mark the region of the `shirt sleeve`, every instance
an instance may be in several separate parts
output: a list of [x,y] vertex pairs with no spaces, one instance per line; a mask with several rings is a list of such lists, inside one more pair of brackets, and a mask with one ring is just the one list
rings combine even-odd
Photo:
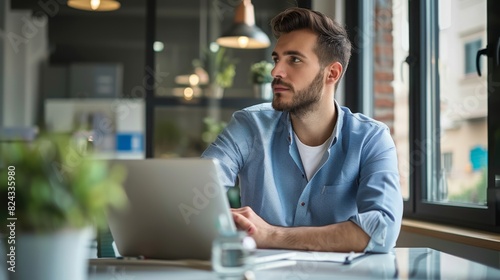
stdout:
[[400,231],[403,209],[403,202],[400,188],[396,149],[387,127],[368,139],[362,151],[362,159],[360,165],[360,176],[357,197],[358,214],[351,217],[350,220],[359,226],[371,237],[365,251],[385,253],[394,247]]
[[230,121],[224,130],[220,133],[215,141],[205,150],[201,156],[203,158],[213,158],[217,159],[219,163],[220,179],[222,184],[227,187],[231,187],[235,185],[238,174],[242,168],[250,150],[251,150],[251,129],[247,115],[244,111],[236,111],[233,115]]

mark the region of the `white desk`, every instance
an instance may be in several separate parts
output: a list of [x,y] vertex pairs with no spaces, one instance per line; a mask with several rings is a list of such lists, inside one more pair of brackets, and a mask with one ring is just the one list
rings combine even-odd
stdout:
[[[299,262],[295,265],[264,270],[254,271],[255,279],[271,279],[275,280],[282,279],[500,279],[500,270],[431,249],[423,248],[396,248],[393,253],[387,254],[371,255],[355,260],[352,264],[346,265],[337,263],[317,262]],[[89,280],[111,279],[115,280],[160,279],[219,279],[216,274],[207,267],[200,266],[196,267],[188,267],[154,264],[144,265],[120,263],[116,261],[110,262],[104,259],[92,259],[89,265]]]

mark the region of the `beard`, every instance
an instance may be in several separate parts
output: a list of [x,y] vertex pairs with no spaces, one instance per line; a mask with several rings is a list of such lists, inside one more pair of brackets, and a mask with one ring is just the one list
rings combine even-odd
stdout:
[[295,91],[292,85],[284,82],[280,79],[274,79],[271,85],[283,85],[289,88],[292,93],[292,101],[288,103],[284,102],[280,97],[281,93],[275,93],[272,103],[273,108],[278,111],[287,111],[297,116],[302,116],[314,110],[314,108],[321,98],[321,93],[323,89],[323,74],[321,70],[320,70],[311,83],[302,90]]

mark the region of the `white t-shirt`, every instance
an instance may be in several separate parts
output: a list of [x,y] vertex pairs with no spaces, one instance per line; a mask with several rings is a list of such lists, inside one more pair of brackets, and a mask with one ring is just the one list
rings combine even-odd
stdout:
[[294,137],[296,141],[298,149],[301,159],[303,165],[306,173],[307,178],[309,181],[318,169],[322,158],[324,154],[327,150],[332,136],[329,138],[322,144],[318,146],[309,146],[302,143],[294,132]]

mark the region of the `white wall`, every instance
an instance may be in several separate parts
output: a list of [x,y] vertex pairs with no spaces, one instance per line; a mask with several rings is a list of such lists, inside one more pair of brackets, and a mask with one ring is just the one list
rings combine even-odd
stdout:
[[0,92],[2,104],[2,112],[1,125],[8,127],[16,126],[21,127],[32,126],[36,124],[37,111],[40,98],[39,93],[40,64],[48,59],[48,51],[47,18],[33,18],[30,11],[17,11],[10,10],[10,1],[4,0],[1,4],[5,9],[1,17],[4,20],[0,38],[0,50],[2,50],[0,62],[4,72],[0,72],[2,82],[0,82]]

